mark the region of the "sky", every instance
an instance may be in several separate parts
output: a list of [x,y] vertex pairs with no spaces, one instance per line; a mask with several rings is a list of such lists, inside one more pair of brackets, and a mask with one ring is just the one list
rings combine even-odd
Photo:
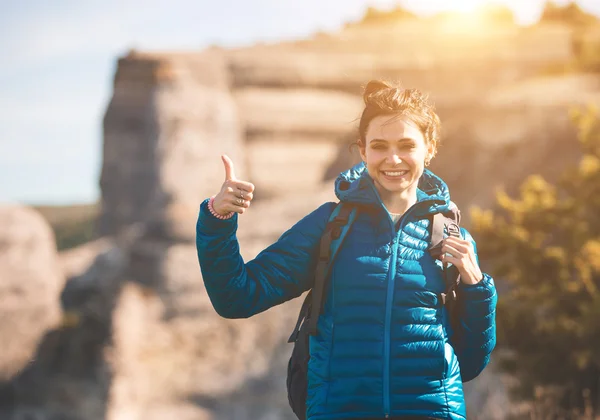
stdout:
[[[0,4],[0,102],[0,203],[14,203],[60,205],[96,202],[100,197],[99,178],[102,161],[102,118],[112,94],[112,82],[118,58],[132,48],[143,50],[200,50],[210,45],[237,46],[302,38],[318,31],[336,31],[346,22],[359,19],[369,5],[383,9],[400,5],[417,13],[429,14],[448,9],[469,10],[486,0],[231,0],[171,0],[167,2],[155,0],[105,0],[101,1],[81,0],[7,0]],[[539,16],[544,0],[499,0],[512,9],[521,24],[533,23]],[[579,0],[579,6],[600,16],[600,0]]]

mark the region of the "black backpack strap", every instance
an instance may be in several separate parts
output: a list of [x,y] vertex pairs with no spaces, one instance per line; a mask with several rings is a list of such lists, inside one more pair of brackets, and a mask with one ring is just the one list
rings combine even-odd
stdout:
[[[315,335],[317,330],[317,325],[324,301],[325,288],[332,264],[348,229],[345,230],[342,228],[348,224],[352,213],[357,211],[357,207],[342,202],[340,205],[339,213],[329,222],[321,239],[318,259],[315,274],[315,279],[309,322],[307,331],[309,335]],[[337,246],[332,248],[332,244],[338,240]]]
[[316,332],[318,319],[323,305],[323,300],[325,292],[325,286],[331,265],[348,229],[344,229],[345,226],[351,224],[356,217],[358,211],[358,207],[345,203],[338,203],[331,216],[321,237],[319,248],[319,254],[315,271],[315,276],[313,288],[306,296],[298,316],[296,325],[292,333],[288,339],[288,343],[292,343],[296,341],[300,332],[303,322],[308,319],[308,332],[313,336]]
[[287,343],[292,343],[296,341],[298,337],[303,320],[307,318],[310,310],[312,298],[312,289],[307,294],[305,298],[299,313],[297,321],[292,333],[288,339]]

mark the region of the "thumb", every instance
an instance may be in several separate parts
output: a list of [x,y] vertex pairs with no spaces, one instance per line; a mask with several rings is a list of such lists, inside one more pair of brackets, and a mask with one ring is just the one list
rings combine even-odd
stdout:
[[234,170],[234,165],[231,159],[226,155],[222,155],[221,157],[224,164],[225,170],[225,179],[228,180],[236,180],[236,178]]

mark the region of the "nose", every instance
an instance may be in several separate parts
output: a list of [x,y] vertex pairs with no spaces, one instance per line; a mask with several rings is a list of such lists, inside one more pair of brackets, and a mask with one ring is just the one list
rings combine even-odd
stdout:
[[394,152],[395,153],[392,153],[387,157],[388,163],[396,165],[402,163],[402,160],[398,154]]

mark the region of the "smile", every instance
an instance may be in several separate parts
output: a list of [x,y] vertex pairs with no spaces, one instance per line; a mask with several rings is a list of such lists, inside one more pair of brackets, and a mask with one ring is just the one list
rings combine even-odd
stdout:
[[388,177],[401,177],[407,174],[409,172],[406,170],[402,170],[404,171],[382,171],[383,174]]

